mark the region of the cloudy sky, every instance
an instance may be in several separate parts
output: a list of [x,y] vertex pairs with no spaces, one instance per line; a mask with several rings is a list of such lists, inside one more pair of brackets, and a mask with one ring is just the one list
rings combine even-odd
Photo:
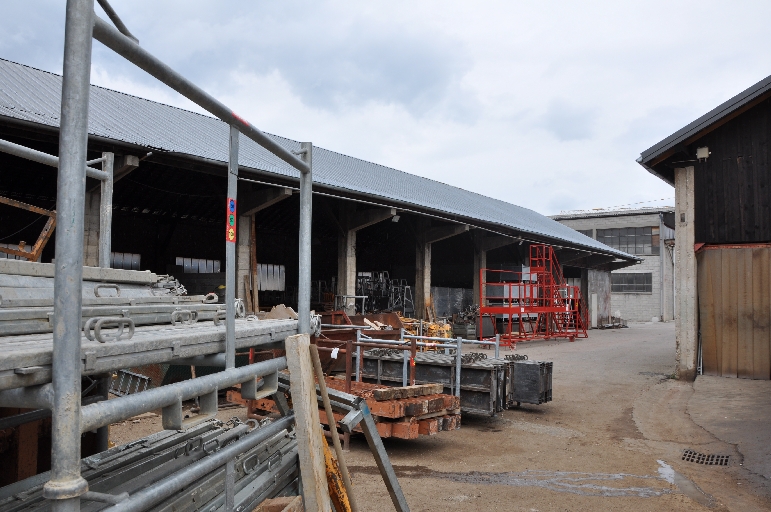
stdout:
[[[637,204],[644,206],[673,204],[673,189],[648,173],[635,162],[640,152],[771,73],[771,47],[768,36],[771,2],[731,1],[556,2],[552,1],[380,1],[112,0],[112,5],[145,48],[206,89],[263,130],[458,186],[549,214],[567,210]],[[61,73],[65,0],[3,0],[0,21],[0,57],[50,71]],[[95,42],[91,83],[193,110],[199,109]]]

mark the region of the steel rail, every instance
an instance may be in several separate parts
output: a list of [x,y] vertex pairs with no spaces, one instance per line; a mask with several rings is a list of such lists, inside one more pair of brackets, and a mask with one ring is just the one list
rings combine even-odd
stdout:
[[139,43],[139,41],[129,30],[107,0],[96,0],[108,16],[118,30],[123,34],[131,39],[137,43]]
[[310,172],[310,165],[298,158],[290,151],[286,149],[223,104],[141,47],[134,41],[113,27],[98,16],[94,16],[93,31],[94,38],[141,69],[189,99],[226,123],[237,126],[239,131],[305,175]]
[[[59,157],[43,152],[32,149],[22,145],[16,144],[6,140],[0,139],[0,151],[32,161],[53,167],[58,169],[60,160]],[[86,176],[100,180],[106,180],[108,176],[107,172],[87,166],[90,164],[101,162],[102,158],[86,162],[84,166],[86,170]]]
[[246,366],[228,369],[224,371],[193,379],[152,389],[112,400],[104,401],[82,407],[82,432],[90,431],[100,427],[114,423],[147,411],[158,409],[216,391],[248,380],[280,371],[287,367],[285,357],[280,357]]

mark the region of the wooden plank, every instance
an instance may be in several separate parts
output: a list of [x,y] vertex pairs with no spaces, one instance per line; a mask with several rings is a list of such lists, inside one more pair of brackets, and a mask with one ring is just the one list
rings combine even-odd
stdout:
[[303,507],[302,497],[298,496],[289,496],[285,497],[273,498],[264,501],[256,508],[254,512],[303,512],[304,508]]
[[752,248],[753,308],[753,379],[771,380],[771,248]]
[[253,313],[256,311],[253,307],[253,299],[252,301],[253,296],[252,291],[250,285],[250,280],[248,275],[244,275],[244,293],[246,300],[246,311],[249,313]]
[[699,312],[702,352],[703,375],[719,375],[718,341],[717,328],[720,324],[719,318],[721,308],[715,308],[715,298],[720,299],[720,294],[715,292],[720,288],[720,257],[722,251],[716,250],[704,251],[697,255],[697,274],[699,305]]
[[325,463],[318,405],[316,395],[316,381],[309,350],[310,339],[308,334],[300,334],[287,337],[285,342],[287,363],[290,374],[290,388],[297,432],[300,473],[306,511],[318,511],[331,512],[330,498],[327,484]]
[[[33,476],[37,474],[38,451],[38,439],[41,420],[23,424],[16,427],[15,437],[16,441],[17,459],[16,476],[17,480],[22,480]],[[31,411],[31,409],[19,409],[20,413]]]
[[722,347],[721,376],[728,377],[737,377],[737,340],[738,334],[737,327],[738,323],[737,314],[738,281],[736,255],[735,251],[730,249],[722,249],[723,254],[721,259],[722,289],[722,328],[721,343]]
[[377,400],[388,400],[406,398],[417,397],[426,395],[439,394],[443,392],[443,384],[424,384],[418,385],[401,387],[385,388],[377,389],[373,391],[373,397]]
[[752,249],[730,249],[736,253],[738,279],[737,300],[737,377],[742,378],[753,378],[753,284]]

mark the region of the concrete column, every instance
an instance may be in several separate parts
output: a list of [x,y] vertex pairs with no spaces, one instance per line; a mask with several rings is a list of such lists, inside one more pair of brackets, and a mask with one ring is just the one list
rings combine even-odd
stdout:
[[695,239],[694,222],[694,167],[675,168],[675,182],[676,204],[675,211],[677,227],[675,235],[675,298],[676,372],[677,378],[681,380],[695,380],[697,368],[697,343],[698,321],[697,298],[697,266],[694,248]]
[[345,232],[338,235],[338,254],[337,291],[338,295],[355,295],[356,277],[356,230],[346,230]]
[[[391,218],[397,213],[395,209],[389,208],[377,208],[360,211],[356,211],[356,203],[341,203],[337,219],[340,230],[338,237],[338,252],[337,295],[355,295],[357,275],[356,246],[357,231]],[[352,306],[352,301],[346,306]]]
[[430,302],[431,286],[431,244],[469,231],[469,226],[464,224],[457,224],[434,227],[430,227],[430,220],[426,218],[419,218],[416,228],[416,274],[414,300],[416,318],[426,319],[426,305]]
[[419,240],[416,245],[416,274],[414,299],[415,313],[416,318],[426,319],[426,305],[430,302],[431,284],[431,243]]
[[246,287],[243,278],[250,275],[250,240],[252,215],[242,215],[238,217],[237,230],[236,261],[236,297],[244,300],[247,305],[246,296]]
[[98,187],[97,189],[86,193],[85,198],[84,237],[83,241],[84,247],[84,266],[98,267],[99,236],[100,222],[100,207],[101,195]]
[[480,295],[480,270],[487,267],[487,251],[483,250],[475,249],[474,253],[473,282],[473,302],[478,303]]

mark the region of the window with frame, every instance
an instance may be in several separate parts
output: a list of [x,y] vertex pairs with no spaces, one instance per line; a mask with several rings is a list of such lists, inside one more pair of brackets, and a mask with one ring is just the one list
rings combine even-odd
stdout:
[[634,228],[623,228],[597,229],[597,240],[613,248],[635,255],[660,255],[660,235],[658,227],[636,227]]
[[611,293],[652,293],[652,273],[611,273]]

